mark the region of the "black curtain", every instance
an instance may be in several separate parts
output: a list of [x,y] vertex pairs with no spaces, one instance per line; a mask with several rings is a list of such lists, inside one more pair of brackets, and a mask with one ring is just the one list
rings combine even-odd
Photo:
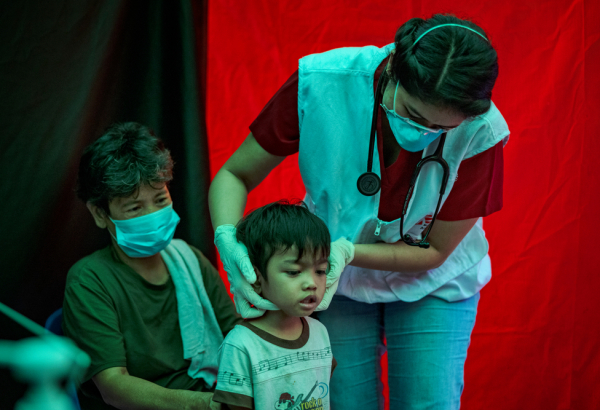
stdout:
[[[99,136],[107,126],[116,121],[136,121],[150,126],[169,148],[176,163],[171,189],[174,205],[182,220],[175,235],[197,247],[214,262],[215,258],[207,201],[209,178],[208,153],[204,119],[204,96],[206,0],[71,1],[31,1],[3,2],[0,11],[0,87],[2,94],[0,101],[1,232],[0,301],[41,324],[55,310],[61,307],[67,270],[79,259],[108,244],[109,238],[105,231],[97,228],[85,206],[74,194],[79,158],[84,148]],[[0,408],[11,408],[24,391],[24,387],[13,380],[8,370],[0,367]],[[0,339],[17,340],[32,335],[0,314]]]

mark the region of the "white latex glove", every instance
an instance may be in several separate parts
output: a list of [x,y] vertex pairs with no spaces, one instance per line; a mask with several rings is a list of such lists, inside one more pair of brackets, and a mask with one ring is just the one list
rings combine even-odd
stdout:
[[331,243],[329,261],[329,269],[327,273],[326,290],[323,299],[315,311],[321,311],[327,309],[337,289],[340,275],[346,266],[353,260],[354,256],[355,248],[353,243],[343,237]]
[[[254,318],[262,316],[266,310],[279,310],[279,308],[271,302],[263,298],[255,292],[251,285],[257,280],[256,274],[250,260],[246,246],[236,240],[236,227],[230,224],[225,224],[218,227],[215,232],[215,238],[214,242],[218,250],[224,268],[227,272],[230,285],[230,290],[234,296],[234,300],[237,311],[243,318]],[[251,303],[254,307],[250,307]]]

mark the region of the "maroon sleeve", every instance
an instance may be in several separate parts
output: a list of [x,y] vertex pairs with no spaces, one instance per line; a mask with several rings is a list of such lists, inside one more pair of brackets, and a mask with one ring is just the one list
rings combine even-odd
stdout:
[[455,221],[487,216],[501,209],[503,205],[503,140],[495,146],[462,162],[459,168],[457,178],[452,190],[438,215],[438,219],[448,221]]
[[254,137],[261,147],[271,154],[279,156],[287,156],[298,152],[299,148],[298,88],[298,71],[295,71],[290,77],[268,102],[257,117],[249,127]]

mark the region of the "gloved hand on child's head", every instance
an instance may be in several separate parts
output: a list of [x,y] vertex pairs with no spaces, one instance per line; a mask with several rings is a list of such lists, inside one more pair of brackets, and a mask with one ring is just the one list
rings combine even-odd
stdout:
[[329,262],[329,269],[327,273],[326,291],[322,301],[316,309],[316,311],[321,311],[327,309],[337,289],[340,276],[345,267],[353,260],[355,248],[353,243],[342,237],[331,243]]
[[266,310],[279,310],[279,308],[271,302],[263,298],[255,292],[251,284],[256,283],[257,277],[249,257],[247,249],[245,245],[237,241],[236,236],[236,227],[230,224],[226,224],[218,227],[215,232],[215,238],[214,242],[218,249],[223,266],[226,271],[230,285],[230,290],[233,295],[236,308],[242,317],[247,318],[254,318],[262,316]]

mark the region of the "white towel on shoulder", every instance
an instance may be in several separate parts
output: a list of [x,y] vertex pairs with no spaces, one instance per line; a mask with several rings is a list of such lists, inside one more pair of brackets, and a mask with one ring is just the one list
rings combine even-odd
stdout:
[[208,388],[212,387],[216,381],[218,367],[217,358],[218,350],[223,340],[223,336],[203,283],[202,274],[197,256],[185,241],[177,239],[173,239],[166,249],[160,252],[168,269],[175,286],[181,332],[183,343],[184,359],[192,360],[187,374],[193,378],[203,378]]

